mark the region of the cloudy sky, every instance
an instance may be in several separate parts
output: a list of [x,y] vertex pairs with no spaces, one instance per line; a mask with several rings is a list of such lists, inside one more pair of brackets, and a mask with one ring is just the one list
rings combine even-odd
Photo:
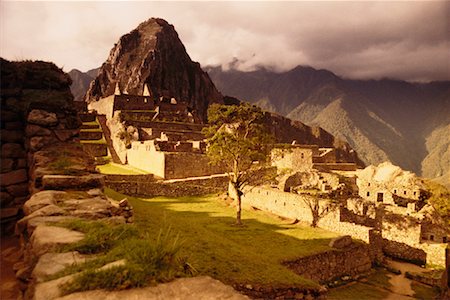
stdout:
[[241,70],[252,70],[262,65],[280,72],[302,64],[328,69],[342,76],[353,78],[376,78],[387,77],[415,81],[450,80],[450,1],[403,1],[399,2],[373,1],[350,1],[252,2],[153,2],[148,1],[130,2],[89,1],[75,2],[20,2],[0,1],[0,55],[9,60],[38,59],[52,61],[67,71],[75,68],[85,71],[100,66],[106,59],[110,50],[119,37],[135,28],[139,23],[151,17],[161,17],[174,25],[190,56],[203,65],[221,65],[227,69],[231,62],[238,59],[238,63],[233,65]]

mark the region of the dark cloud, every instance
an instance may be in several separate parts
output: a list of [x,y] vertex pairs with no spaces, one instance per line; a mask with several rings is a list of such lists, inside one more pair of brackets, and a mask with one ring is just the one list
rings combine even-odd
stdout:
[[204,65],[223,65],[226,69],[235,58],[240,59],[235,66],[242,70],[251,70],[260,65],[280,71],[292,68],[299,64],[328,69],[340,75],[353,78],[371,78],[390,77],[408,80],[450,80],[449,54],[450,50],[450,2],[332,2],[305,2],[39,2],[1,2],[1,55],[10,59],[42,59],[54,61],[67,70],[74,68],[85,70],[99,66],[107,57],[110,49],[120,36],[135,28],[139,23],[153,16],[165,18],[175,26],[191,57]]

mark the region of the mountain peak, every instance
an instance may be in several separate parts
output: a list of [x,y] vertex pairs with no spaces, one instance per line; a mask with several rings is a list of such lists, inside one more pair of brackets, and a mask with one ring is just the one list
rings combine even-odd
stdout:
[[99,71],[98,75],[92,83],[86,95],[86,101],[91,102],[112,95],[118,83],[121,90],[130,94],[141,94],[146,83],[152,94],[156,97],[164,96],[173,97],[182,102],[186,103],[204,119],[206,119],[206,110],[210,102],[223,102],[223,97],[217,90],[207,74],[200,69],[200,64],[192,61],[173,26],[163,19],[157,18],[152,18],[140,24],[129,33],[122,36],[110,51],[110,55]]

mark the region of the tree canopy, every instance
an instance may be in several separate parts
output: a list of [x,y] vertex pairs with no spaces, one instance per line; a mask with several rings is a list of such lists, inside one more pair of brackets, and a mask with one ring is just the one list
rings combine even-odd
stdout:
[[249,104],[233,105],[226,105],[212,104],[208,110],[208,119],[209,125],[204,131],[208,141],[207,153],[212,163],[224,165],[229,172],[230,184],[235,190],[237,198],[237,223],[241,224],[240,216],[241,210],[240,196],[242,195],[241,189],[255,173],[257,171],[264,167],[264,163],[267,161],[272,139],[268,126],[266,125],[264,113],[257,107]]

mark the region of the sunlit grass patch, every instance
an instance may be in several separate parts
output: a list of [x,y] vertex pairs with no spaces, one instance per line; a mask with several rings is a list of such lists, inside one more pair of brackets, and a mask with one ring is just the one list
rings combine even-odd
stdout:
[[[154,235],[158,227],[162,224],[170,224],[185,240],[185,246],[180,251],[181,255],[187,257],[190,263],[203,275],[208,275],[230,284],[241,283],[259,284],[269,286],[277,286],[318,287],[317,283],[297,275],[282,265],[281,262],[329,250],[329,241],[337,234],[321,229],[289,224],[278,218],[260,211],[243,211],[243,217],[244,227],[233,226],[235,219],[235,210],[215,196],[183,197],[176,198],[158,197],[147,199],[128,197],[134,208],[135,216],[135,224],[138,228]],[[108,196],[120,200],[125,196],[107,189]]]
[[108,163],[103,165],[101,165],[97,166],[98,171],[103,174],[111,174],[130,175],[137,175],[148,174],[148,172],[132,167],[128,165],[122,165],[111,162]]

